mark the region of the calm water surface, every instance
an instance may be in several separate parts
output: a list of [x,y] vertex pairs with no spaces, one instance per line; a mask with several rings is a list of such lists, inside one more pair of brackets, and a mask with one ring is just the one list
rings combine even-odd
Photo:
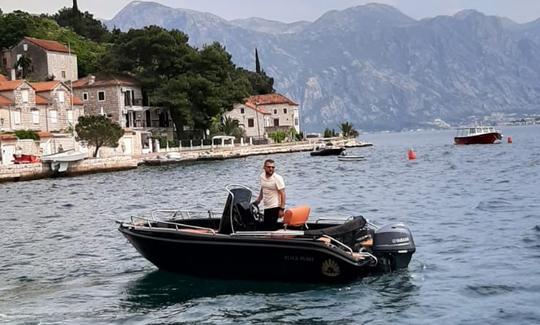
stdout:
[[[124,172],[6,184],[0,184],[0,323],[19,324],[71,323],[76,324],[247,323],[337,323],[482,324],[540,324],[540,278],[540,160],[539,127],[503,128],[514,140],[514,144],[452,146],[453,131],[375,134],[366,134],[361,138],[376,144],[371,148],[356,148],[350,153],[367,156],[364,162],[340,162],[334,157],[310,157],[308,153],[274,155],[278,172],[285,177],[289,205],[306,203],[312,206],[312,216],[345,217],[359,213],[379,224],[404,220],[412,229],[418,249],[407,271],[367,278],[345,285],[284,284],[200,279],[161,272],[139,255],[117,230],[114,221],[147,212],[154,208],[220,208],[225,200],[224,185],[239,182],[256,188],[263,157],[159,167],[147,167]],[[417,161],[407,161],[406,154],[408,147],[414,147],[418,157]]]

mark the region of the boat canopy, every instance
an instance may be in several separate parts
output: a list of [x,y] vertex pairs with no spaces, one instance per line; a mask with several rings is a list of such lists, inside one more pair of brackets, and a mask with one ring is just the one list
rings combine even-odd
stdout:
[[460,137],[470,136],[484,134],[497,132],[494,128],[495,127],[486,126],[482,126],[480,127],[472,127],[458,128],[457,131],[457,136]]

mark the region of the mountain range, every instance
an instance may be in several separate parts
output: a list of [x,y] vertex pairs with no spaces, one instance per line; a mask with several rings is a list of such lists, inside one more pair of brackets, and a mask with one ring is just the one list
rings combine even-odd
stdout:
[[397,130],[429,126],[439,119],[456,124],[491,115],[510,114],[540,114],[540,19],[526,24],[518,24],[505,17],[489,16],[473,10],[464,10],[452,16],[441,16],[416,20],[387,5],[369,4],[326,13],[314,22],[285,23],[255,18],[228,21],[215,15],[191,10],[170,8],[153,2],[134,1],[127,5],[111,20],[104,23],[110,28],[115,27],[125,30],[152,25],[184,31],[190,37],[190,44],[198,47],[217,41],[224,45],[236,64],[251,70],[255,69],[254,51],[257,47],[262,68],[275,79],[275,89],[301,105],[301,127],[308,132],[337,127],[340,122],[349,121],[360,130]]

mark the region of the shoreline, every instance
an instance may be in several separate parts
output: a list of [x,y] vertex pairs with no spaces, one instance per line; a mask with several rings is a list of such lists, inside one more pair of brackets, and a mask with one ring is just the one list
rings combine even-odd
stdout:
[[[0,183],[26,181],[49,178],[78,176],[88,174],[101,173],[135,169],[142,165],[151,166],[156,166],[172,164],[178,164],[186,162],[220,160],[241,158],[250,156],[312,151],[316,143],[312,142],[299,142],[293,143],[247,146],[235,146],[215,147],[209,150],[203,149],[172,151],[153,153],[137,157],[125,156],[116,156],[108,158],[89,158],[70,164],[66,172],[60,173],[53,171],[48,163],[43,162],[24,164],[0,165]],[[357,142],[347,147],[357,147],[372,146],[372,143]],[[335,142],[344,145],[345,139]]]

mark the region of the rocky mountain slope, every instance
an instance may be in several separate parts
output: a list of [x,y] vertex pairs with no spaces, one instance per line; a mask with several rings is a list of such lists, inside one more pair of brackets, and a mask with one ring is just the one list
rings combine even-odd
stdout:
[[540,113],[540,20],[526,24],[518,24],[505,18],[484,15],[476,11],[467,10],[454,15],[415,20],[388,5],[372,4],[326,13],[313,23],[286,24],[258,19],[228,21],[211,14],[182,9],[173,9],[155,3],[135,1],[129,4],[106,24],[125,30],[151,24],[183,30],[190,36],[190,43],[197,46],[216,41],[224,44],[238,65],[254,70],[254,49],[257,48],[263,69],[276,79],[275,87],[278,91],[300,103],[302,111],[301,127],[307,131],[318,131],[325,127],[335,128],[342,121],[351,121],[358,129],[369,130],[415,128],[428,125],[437,118],[452,123],[459,123],[473,116],[482,116],[498,113]]

